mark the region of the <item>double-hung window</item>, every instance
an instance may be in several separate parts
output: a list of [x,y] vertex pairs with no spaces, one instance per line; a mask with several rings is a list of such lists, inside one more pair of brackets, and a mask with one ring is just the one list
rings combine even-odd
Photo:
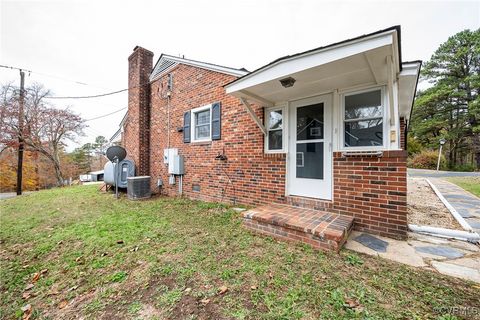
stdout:
[[358,147],[365,149],[372,148],[378,148],[384,146],[384,119],[385,113],[383,88],[377,88],[372,90],[345,94],[343,97],[343,126],[344,130],[343,135],[343,144],[345,148]]
[[285,107],[273,107],[265,110],[265,125],[267,133],[265,140],[265,153],[281,153],[285,151],[285,141],[284,134],[285,130],[284,126],[285,112]]
[[211,105],[201,107],[192,110],[192,135],[193,141],[206,141],[211,140]]

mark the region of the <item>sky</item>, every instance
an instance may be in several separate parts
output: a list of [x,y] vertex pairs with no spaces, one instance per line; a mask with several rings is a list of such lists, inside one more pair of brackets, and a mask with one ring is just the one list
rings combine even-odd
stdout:
[[[197,0],[145,1],[12,1],[0,0],[0,64],[32,70],[26,77],[26,86],[34,82],[40,82],[56,96],[72,96],[93,95],[127,88],[128,57],[135,46],[139,45],[154,52],[154,63],[162,53],[238,68],[253,70],[282,56],[296,53],[397,25],[402,27],[402,60],[428,60],[439,45],[456,33],[465,29],[478,29],[480,25],[480,1],[309,1],[295,0],[201,1]],[[118,111],[111,115],[87,122],[86,135],[67,145],[69,150],[84,143],[93,141],[98,134],[109,138],[114,134],[126,110],[129,95],[125,92],[103,98],[75,100],[55,100],[54,105],[60,108],[69,108],[87,120]],[[0,85],[9,82],[19,85],[19,71],[0,68]]]

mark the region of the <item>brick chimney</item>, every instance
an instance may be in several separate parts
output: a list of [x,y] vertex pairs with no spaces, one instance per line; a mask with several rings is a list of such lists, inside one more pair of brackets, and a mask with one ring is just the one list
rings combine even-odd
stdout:
[[149,161],[150,153],[150,90],[149,77],[152,70],[153,56],[152,52],[141,47],[136,46],[128,59],[129,64],[128,75],[128,123],[125,132],[125,147],[129,155],[135,160],[136,171],[136,175],[150,175],[150,169]]

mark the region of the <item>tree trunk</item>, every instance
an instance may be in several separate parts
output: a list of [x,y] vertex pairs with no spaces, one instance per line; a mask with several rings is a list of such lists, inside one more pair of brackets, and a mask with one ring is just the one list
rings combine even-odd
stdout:
[[476,169],[479,170],[480,168],[480,134],[474,134],[473,137],[473,153],[475,154],[476,164]]
[[54,149],[52,160],[52,161],[54,165],[55,173],[57,180],[57,182],[59,186],[63,186],[64,185],[64,181],[63,176],[60,165],[60,162],[58,154],[58,150]]

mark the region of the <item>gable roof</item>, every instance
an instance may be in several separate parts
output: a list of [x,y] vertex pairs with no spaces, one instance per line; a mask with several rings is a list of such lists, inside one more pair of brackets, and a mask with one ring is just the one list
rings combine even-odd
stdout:
[[259,68],[240,77],[225,85],[224,87],[227,87],[246,78],[254,75],[259,72],[281,63],[285,61],[319,52],[335,47],[343,45],[360,40],[378,35],[387,32],[396,31],[398,46],[398,58],[399,70],[402,70],[401,43],[401,27],[398,25],[384,29],[380,30],[374,32],[338,42],[294,54],[281,57]]
[[249,73],[249,71],[243,68],[239,69],[222,66],[215,64],[208,63],[195,60],[177,57],[170,55],[165,54],[161,54],[152,71],[150,75],[150,81],[154,80],[167,72],[179,64],[183,64],[201,68],[208,70],[214,71],[239,77],[241,77]]

